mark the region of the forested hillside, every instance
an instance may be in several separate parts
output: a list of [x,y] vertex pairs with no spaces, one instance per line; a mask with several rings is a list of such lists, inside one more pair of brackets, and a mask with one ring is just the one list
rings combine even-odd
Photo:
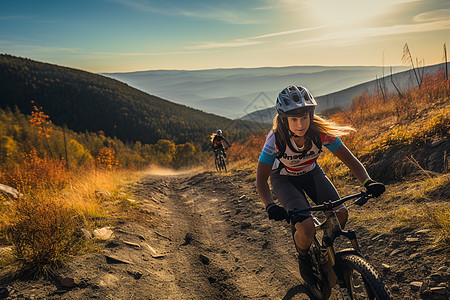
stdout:
[[[197,164],[207,158],[200,144],[194,144],[190,142],[175,145],[172,141],[162,139],[154,144],[143,144],[139,142],[126,144],[117,138],[110,138],[101,134],[88,132],[78,133],[68,129],[53,125],[50,118],[42,109],[35,106],[30,117],[17,111],[5,110],[0,109],[0,183],[9,184],[17,188],[17,178],[23,178],[22,173],[36,174],[36,170],[50,166],[78,172],[82,170],[96,168],[105,168],[111,170],[118,168],[142,168],[152,164],[168,167],[180,168]],[[32,181],[42,180],[42,176],[31,177]]]
[[32,102],[44,108],[46,113],[51,116],[53,123],[57,125],[66,125],[76,132],[97,132],[102,131],[106,136],[115,137],[125,142],[134,142],[139,141],[145,144],[154,144],[161,139],[166,139],[178,144],[188,142],[207,144],[209,134],[219,128],[236,129],[240,126],[246,129],[256,127],[251,123],[233,122],[228,119],[180,105],[142,92],[116,80],[83,71],[2,54],[0,58],[0,102],[3,109],[17,107],[23,114],[30,114],[33,106]]

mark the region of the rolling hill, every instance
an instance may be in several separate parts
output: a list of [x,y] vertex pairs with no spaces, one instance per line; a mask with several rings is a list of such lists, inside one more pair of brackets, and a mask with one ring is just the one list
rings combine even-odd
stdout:
[[[342,90],[379,77],[383,74],[383,68],[371,66],[348,66],[336,67],[314,66],[293,66],[291,67],[239,68],[231,69],[215,69],[191,71],[175,70],[160,70],[124,73],[108,73],[103,75],[119,80],[141,90],[181,104],[231,118],[237,118],[257,110],[271,107],[278,92],[287,85],[300,84],[309,88],[314,95],[324,95]],[[405,70],[405,67],[395,67],[394,72]]]
[[107,136],[116,137],[123,141],[138,142],[151,144],[155,143],[160,139],[169,139],[176,143],[197,142],[204,144],[208,141],[209,135],[218,128],[238,131],[244,134],[250,129],[259,130],[260,125],[249,122],[235,121],[165,100],[138,90],[120,81],[96,74],[74,69],[2,54],[0,58],[0,108],[18,108],[22,113],[29,114],[33,108],[30,101],[34,101],[36,105],[43,107],[44,111],[56,125],[66,124],[69,128],[77,132],[104,132]]
[[[399,92],[405,91],[412,87],[417,85],[413,74],[411,70],[396,73],[391,76],[386,76],[377,80],[373,80],[356,85],[333,93],[315,97],[318,103],[317,111],[320,112],[336,107],[348,108],[351,104],[353,97],[360,95],[365,92],[369,93],[371,96],[379,90],[379,85],[384,84],[387,93],[396,92],[395,86],[401,91]],[[261,122],[271,123],[276,113],[275,106],[270,106],[272,107],[261,109],[250,113],[240,118],[243,120],[249,120]],[[442,69],[445,69],[445,63],[425,67],[417,69],[424,74],[432,74]],[[392,80],[396,85],[392,84]]]

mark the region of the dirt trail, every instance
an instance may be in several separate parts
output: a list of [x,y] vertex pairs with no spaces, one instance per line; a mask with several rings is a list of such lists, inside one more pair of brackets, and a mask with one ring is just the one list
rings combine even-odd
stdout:
[[[154,200],[143,205],[150,210],[156,208],[161,221],[154,229],[159,238],[152,240],[159,252],[167,253],[166,257],[152,262],[158,269],[161,282],[152,282],[154,299],[172,298],[177,299],[262,299],[309,299],[297,273],[294,249],[290,243],[289,229],[288,225],[272,228],[256,195],[253,178],[245,179],[245,173],[238,176],[218,176],[214,173],[205,172],[192,176],[187,175],[169,176],[150,176],[140,183],[138,194],[144,197],[152,194]],[[161,290],[161,295],[154,291]]]
[[[100,253],[79,257],[59,274],[60,278],[69,277],[79,281],[78,287],[63,289],[59,283],[43,282],[13,282],[8,287],[11,292],[11,299],[311,299],[298,273],[295,250],[291,240],[289,224],[282,222],[269,221],[255,190],[254,177],[247,171],[237,171],[223,176],[213,172],[201,172],[194,174],[160,175],[149,175],[131,187],[138,201],[134,215],[118,221],[115,225],[113,238],[105,243]],[[391,236],[373,237],[361,227],[357,232],[362,244],[371,247],[368,259],[373,259],[376,267],[379,271],[382,263],[395,262],[399,268],[404,266],[408,255],[411,247],[390,259],[389,254],[400,242],[389,248]],[[410,289],[407,282],[414,280],[414,270],[424,267],[414,260],[415,265],[402,271],[403,278],[392,272],[386,275],[388,285],[399,284],[399,290],[394,294],[400,299],[420,299],[418,292]],[[442,262],[430,262],[428,268],[432,269],[441,266]],[[340,299],[335,291],[330,299]],[[393,237],[398,238],[402,233],[395,233]]]

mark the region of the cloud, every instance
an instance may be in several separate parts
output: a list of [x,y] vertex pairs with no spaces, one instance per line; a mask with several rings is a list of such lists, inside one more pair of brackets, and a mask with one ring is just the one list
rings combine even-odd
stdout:
[[199,45],[187,47],[185,48],[189,49],[205,49],[222,48],[243,47],[265,43],[261,41],[252,41],[259,39],[265,39],[275,37],[292,34],[311,31],[321,29],[326,27],[324,25],[319,27],[306,28],[302,28],[291,30],[265,34],[252,37],[244,38],[240,39],[236,39],[229,42],[205,42]]
[[[240,9],[231,9],[227,7],[221,7],[217,5],[201,4],[193,8],[194,4],[189,1],[190,9],[183,8],[180,4],[173,4],[170,2],[166,1],[155,4],[149,1],[123,0],[109,0],[141,11],[169,16],[180,16],[197,19],[211,20],[234,24],[256,24],[261,22],[256,19],[252,19],[246,12]],[[160,6],[163,2],[164,7]]]
[[172,52],[153,52],[143,53],[123,52],[88,52],[89,55],[96,56],[106,56],[122,57],[143,56],[168,56],[172,55],[191,54],[196,54],[199,52],[187,51],[176,51]]
[[203,19],[219,21],[226,23],[243,25],[248,24],[257,24],[261,22],[253,18],[241,11],[235,11],[224,8],[209,6],[205,6],[199,9],[199,11],[193,11],[182,9],[179,10],[180,15],[193,18],[199,19]]
[[422,13],[414,17],[413,20],[416,22],[423,22],[438,21],[442,20],[442,21],[450,19],[450,9],[442,9],[440,10],[431,11],[423,13]]
[[292,30],[284,31],[273,33],[266,34],[248,38],[249,39],[260,39],[274,37],[279,36],[292,34],[302,32],[306,32],[321,29],[328,27],[326,26],[320,26],[316,27],[306,28],[301,28]]
[[195,46],[185,47],[188,49],[206,49],[225,48],[241,47],[259,44],[263,42],[251,41],[245,39],[241,39],[243,40],[236,40],[228,42],[206,42],[202,44]]
[[164,56],[175,55],[199,53],[197,52],[190,51],[158,52],[143,52],[139,53],[135,52],[104,52],[100,51],[96,52],[89,51],[85,51],[81,49],[74,48],[54,47],[50,47],[34,45],[26,44],[14,44],[7,40],[0,40],[0,46],[8,51],[3,52],[9,52],[9,51],[18,53],[25,52],[29,53],[38,54],[66,55],[89,57],[101,57],[103,58],[108,56],[111,57],[154,56]]
[[[315,37],[306,39],[303,35],[301,40],[292,40],[286,43],[292,45],[308,44],[309,46],[318,45],[323,45],[354,44],[373,37],[388,36],[405,34],[430,32],[450,29],[450,9],[442,9],[418,14],[408,19],[415,23],[407,24],[399,24],[391,26],[369,27],[364,27],[360,26],[353,29],[336,31],[328,25],[305,28],[300,28],[264,34],[222,42],[205,42],[195,46],[185,47],[188,49],[210,49],[221,48],[244,47],[265,43],[263,40],[287,35],[294,35],[309,32],[315,32]],[[385,5],[413,3],[419,0],[397,0],[389,4],[385,2]],[[320,33],[324,28],[330,28],[324,33]],[[254,41],[259,39],[259,43]]]
[[168,10],[161,9],[158,7],[148,2],[142,2],[131,0],[109,0],[109,1],[118,3],[132,8],[137,10],[146,12],[151,13],[164,14],[168,14]]
[[18,52],[40,53],[59,53],[63,52],[70,53],[75,53],[81,51],[78,49],[70,48],[58,47],[40,46],[36,45],[24,44],[20,44],[12,43],[11,41],[7,40],[0,40],[0,46],[1,46],[8,49],[8,52],[12,50]]
[[418,24],[398,25],[387,27],[382,27],[362,28],[325,34],[315,38],[305,39],[288,43],[292,45],[306,44],[309,46],[325,44],[329,45],[332,44],[340,44],[344,43],[348,46],[352,41],[355,42],[381,36],[399,35],[403,34],[431,32],[442,30],[450,30],[450,19],[445,20],[440,20],[432,22]]

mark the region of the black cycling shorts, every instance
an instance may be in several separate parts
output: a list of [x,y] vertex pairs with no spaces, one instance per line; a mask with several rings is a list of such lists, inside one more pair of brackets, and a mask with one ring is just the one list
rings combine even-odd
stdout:
[[[321,204],[324,202],[332,200],[336,200],[340,198],[338,193],[334,186],[325,174],[319,165],[317,164],[313,170],[303,175],[296,176],[284,175],[280,175],[278,171],[273,171],[270,177],[272,189],[273,192],[282,206],[287,210],[307,208],[310,206],[307,200],[306,195],[316,204]],[[310,216],[310,214],[306,212],[305,216]]]

